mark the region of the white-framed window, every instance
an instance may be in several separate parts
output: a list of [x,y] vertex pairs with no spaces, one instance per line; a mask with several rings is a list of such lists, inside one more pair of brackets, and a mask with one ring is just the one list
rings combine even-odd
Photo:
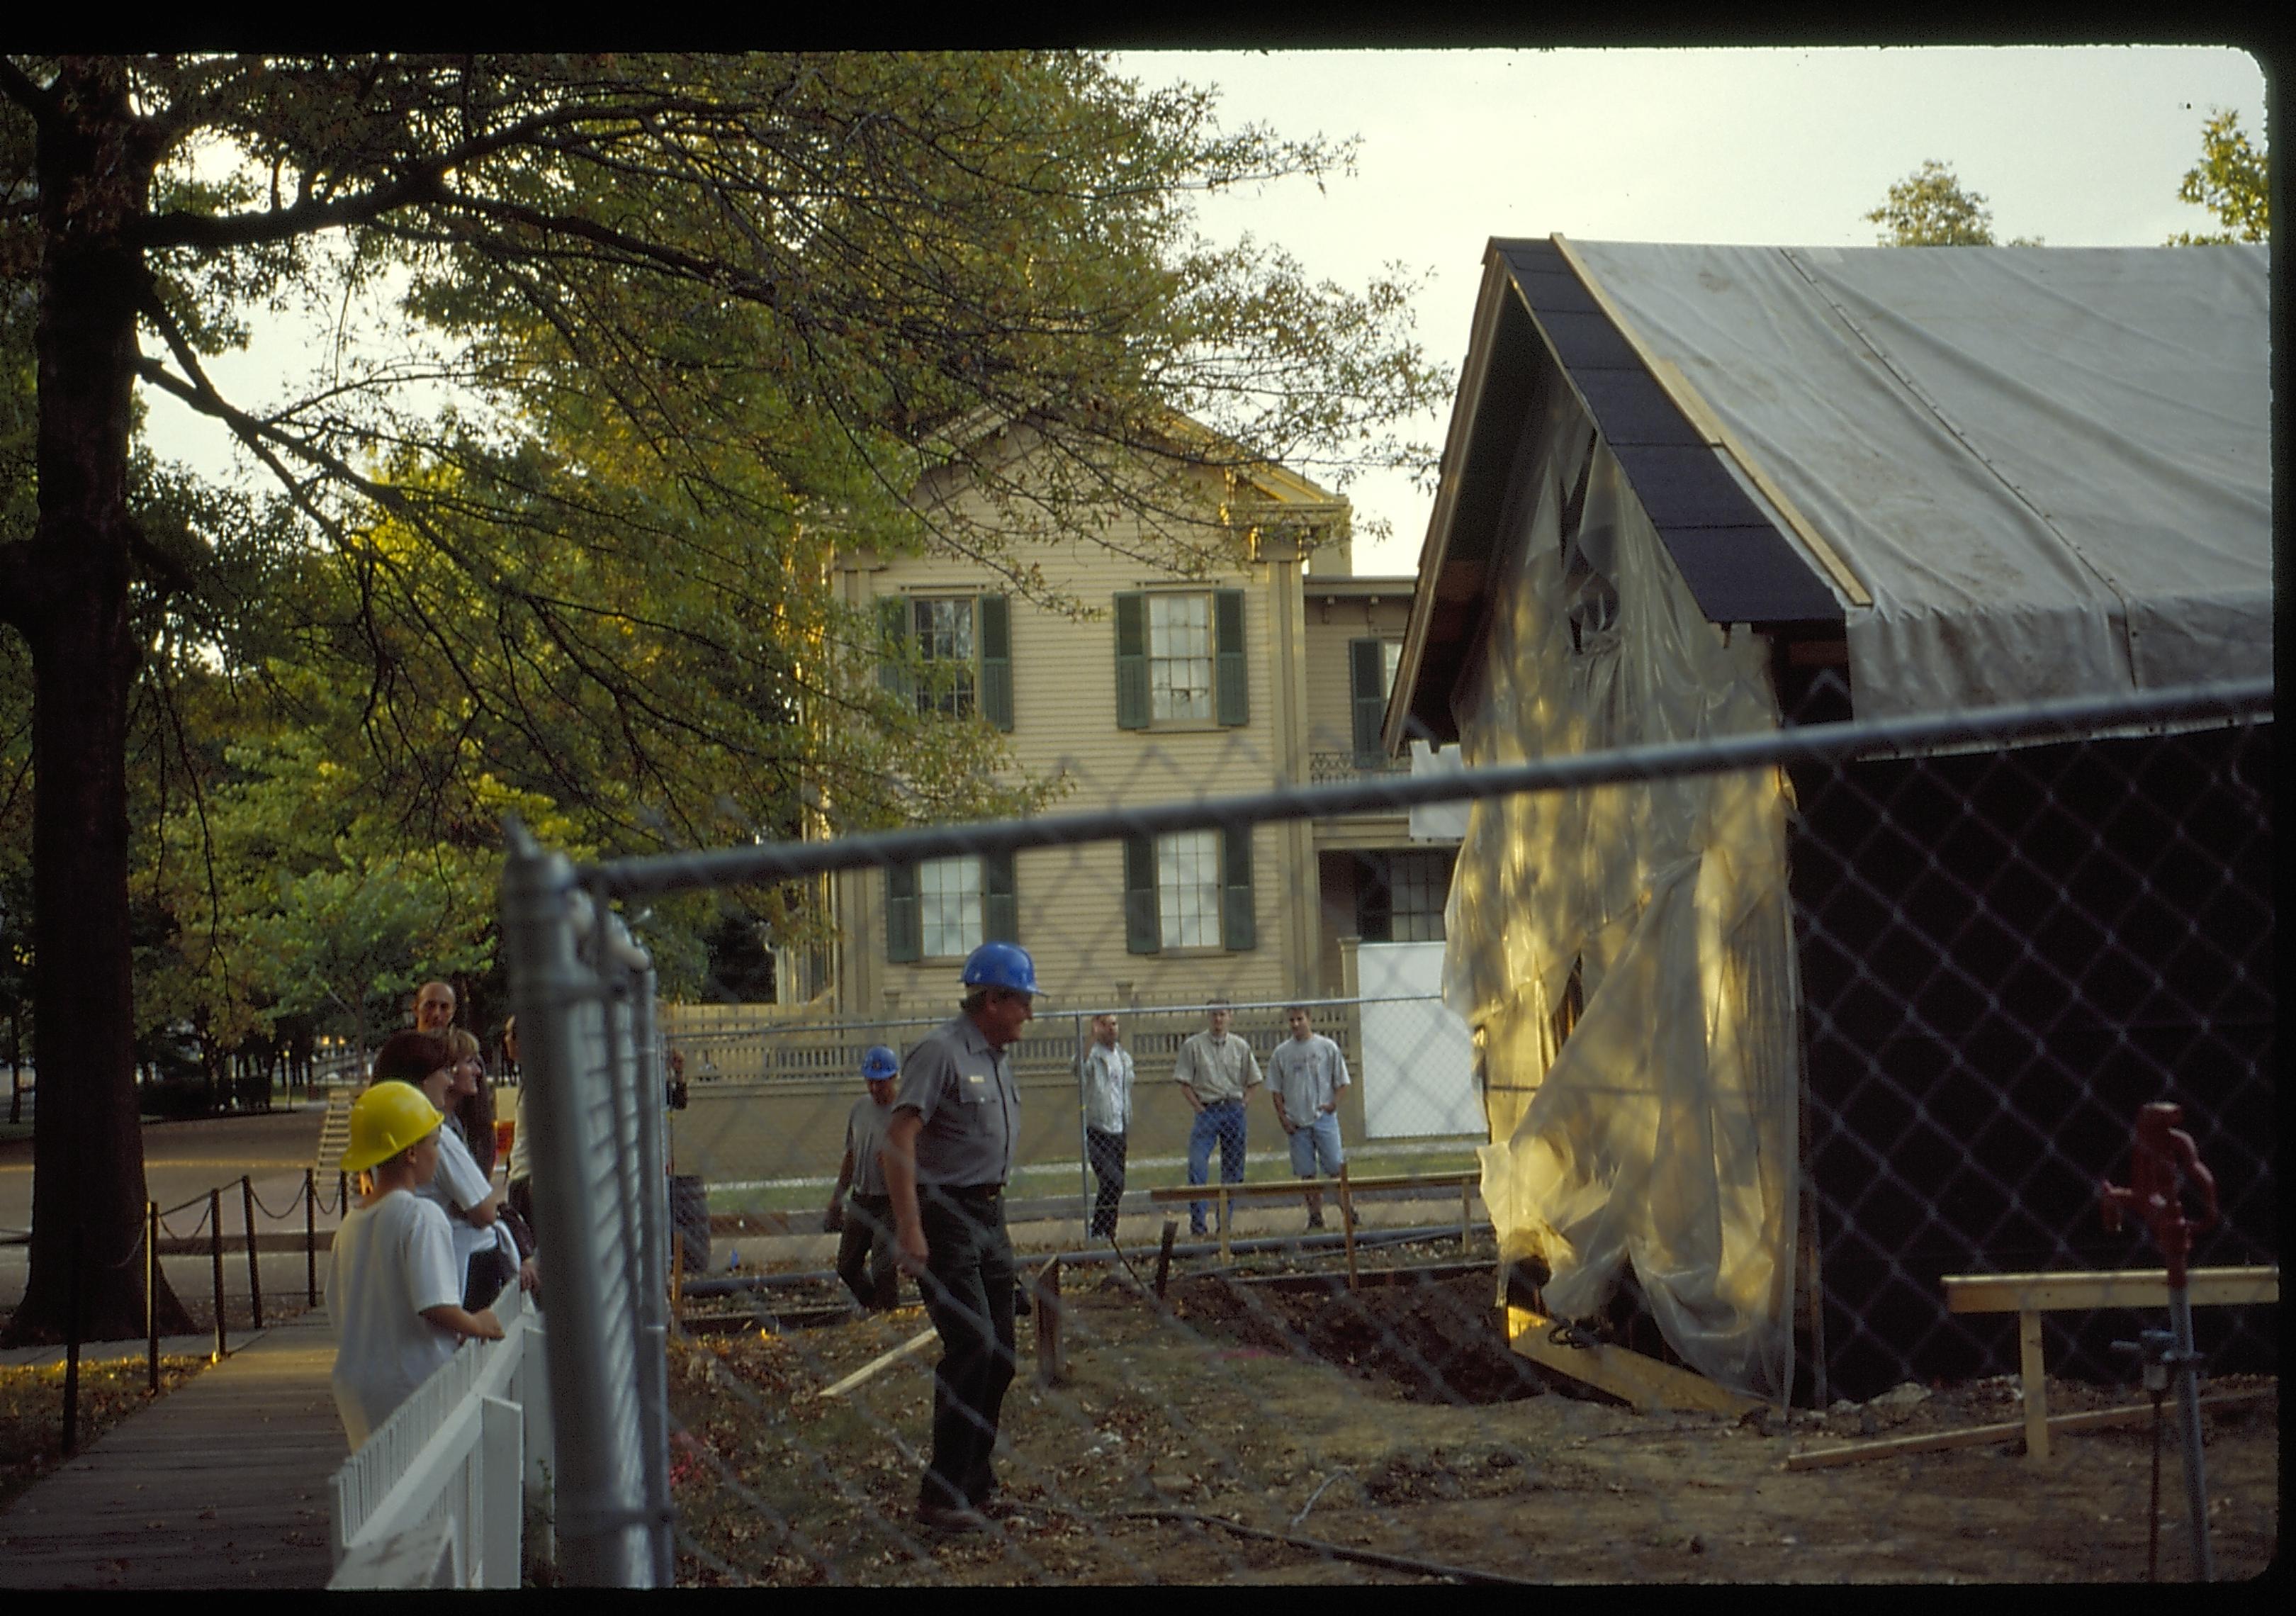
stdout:
[[1159,835],[1156,845],[1158,912],[1163,948],[1221,947],[1221,839],[1218,831],[1204,830]]
[[926,958],[960,957],[968,955],[984,940],[982,861],[972,856],[922,861],[917,866],[916,884],[921,953]]
[[915,693],[918,710],[959,718],[972,714],[976,702],[976,661],[974,600],[969,597],[954,599],[915,598],[911,601],[911,630],[921,667]]
[[1214,646],[1210,596],[1207,594],[1153,594],[1147,596],[1148,664],[1151,718],[1155,721],[1210,720],[1214,715]]

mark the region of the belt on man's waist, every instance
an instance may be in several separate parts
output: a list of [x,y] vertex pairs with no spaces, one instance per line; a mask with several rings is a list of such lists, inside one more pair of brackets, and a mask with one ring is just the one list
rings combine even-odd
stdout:
[[920,1196],[983,1205],[992,1203],[1000,1196],[1004,1186],[999,1183],[971,1185],[929,1185],[921,1186]]

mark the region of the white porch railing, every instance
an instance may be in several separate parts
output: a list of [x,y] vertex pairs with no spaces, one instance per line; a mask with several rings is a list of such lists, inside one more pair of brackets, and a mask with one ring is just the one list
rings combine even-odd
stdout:
[[530,1491],[547,1499],[552,1440],[541,1317],[512,1284],[494,1305],[505,1334],[500,1342],[468,1341],[373,1433],[334,1474],[332,1485],[333,1587],[515,1587],[521,1585],[525,1498]]

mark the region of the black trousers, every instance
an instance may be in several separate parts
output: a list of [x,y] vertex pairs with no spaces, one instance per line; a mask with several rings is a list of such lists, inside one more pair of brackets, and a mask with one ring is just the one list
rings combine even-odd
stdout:
[[1114,1239],[1117,1232],[1119,1208],[1126,1180],[1127,1135],[1087,1127],[1086,1132],[1087,1160],[1098,1185],[1089,1227],[1091,1236]]
[[895,1306],[899,1277],[888,1195],[865,1195],[857,1192],[849,1194],[844,1212],[835,1271],[862,1308],[882,1311]]
[[920,1219],[928,1247],[927,1271],[919,1286],[944,1349],[934,1375],[931,1458],[921,1486],[921,1504],[947,1506],[979,1506],[993,1497],[996,1486],[991,1466],[1004,1398],[1016,1371],[1013,1300],[1015,1267],[1004,1224],[1002,1191],[945,1190],[919,1185]]

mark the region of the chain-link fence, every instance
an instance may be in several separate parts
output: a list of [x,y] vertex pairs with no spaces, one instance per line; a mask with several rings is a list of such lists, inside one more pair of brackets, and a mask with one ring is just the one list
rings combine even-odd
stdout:
[[[2276,1545],[2275,1238],[2270,692],[2243,688],[1734,735],[1413,777],[1367,767],[1340,783],[1224,794],[1258,760],[1233,736],[1213,767],[1150,744],[1119,773],[1078,759],[1072,800],[1111,805],[1027,819],[619,862],[562,879],[637,913],[652,892],[783,882],[818,894],[840,927],[808,1007],[661,1015],[690,1081],[668,1144],[694,1250],[669,1372],[678,1576],[705,1581],[2114,1578],[2145,1574],[2151,1410],[2117,1341],[2158,1320],[2143,1308],[2048,1299],[2000,1314],[1948,1310],[1947,1277],[2157,1268],[2158,1251],[2099,1218],[2100,1181],[2125,1182],[2137,1107],[2173,1101],[2214,1177],[2220,1217],[2194,1246],[2195,1276],[2248,1271],[2237,1301],[2195,1285],[2218,1571],[2260,1571]],[[906,1052],[955,1010],[957,965],[972,944],[1003,935],[1030,947],[1046,990],[1011,1053],[1021,1103],[1015,1169],[1002,1205],[1021,1276],[1016,1381],[1002,1408],[999,1509],[954,1538],[913,1519],[933,1415],[933,1328],[906,1279],[885,1311],[836,1277],[853,1242],[824,1227],[872,1044]],[[1335,1109],[1347,1165],[1294,1153],[1265,1083],[1246,1096],[1242,1184],[1226,1242],[1190,1236],[1187,1185],[1224,1177],[1173,1074],[1178,1049],[1222,1008],[1265,1073],[1297,1007],[1341,1049],[1352,1081]],[[1079,1071],[1109,1013],[1136,1071],[1116,1238],[1087,1233],[1100,1188]],[[565,1155],[535,1130],[545,1222],[631,1197],[603,1154]],[[2051,1429],[2087,1432],[2082,1464],[2019,1459],[2045,1362]],[[1658,815],[1691,828],[1694,857],[1636,865],[1636,840]],[[1472,802],[1451,838],[1408,835],[1410,816]],[[589,1298],[551,1295],[554,1389],[562,1333]],[[586,1161],[586,1189],[549,1201],[543,1175]],[[623,1049],[637,1059],[646,1012],[631,975]],[[568,1004],[594,1002],[594,978],[562,968]],[[2163,1574],[2183,1575],[2171,1499]],[[652,1095],[658,1074],[634,1063],[626,1091]]]

